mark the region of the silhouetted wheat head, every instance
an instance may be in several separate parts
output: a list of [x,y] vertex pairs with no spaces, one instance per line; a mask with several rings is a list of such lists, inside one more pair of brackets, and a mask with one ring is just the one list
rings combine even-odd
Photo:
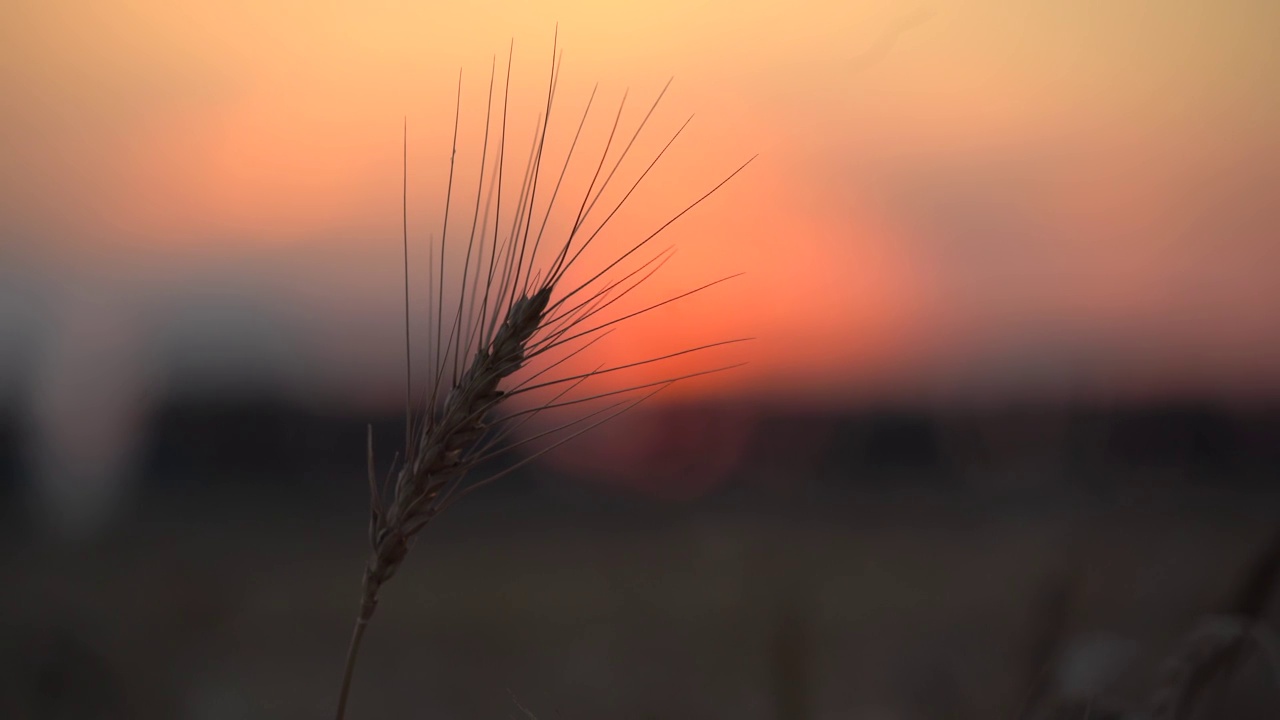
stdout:
[[[460,498],[640,403],[676,381],[729,369],[735,365],[710,367],[653,381],[619,382],[627,371],[744,340],[734,339],[699,345],[663,355],[580,371],[569,370],[584,351],[623,323],[727,280],[731,275],[636,308],[618,303],[651,278],[671,256],[670,250],[649,251],[651,240],[744,169],[749,160],[649,233],[633,239],[601,261],[584,254],[689,123],[687,119],[613,201],[600,202],[648,123],[667,88],[658,95],[625,144],[618,132],[627,98],[624,93],[599,156],[586,166],[591,178],[586,188],[571,192],[564,182],[589,121],[595,89],[577,119],[577,130],[558,168],[544,167],[547,130],[553,117],[561,57],[554,44],[546,96],[514,202],[505,184],[511,65],[509,53],[503,91],[495,92],[496,62],[491,69],[483,139],[474,196],[463,202],[471,223],[462,240],[449,235],[463,85],[459,75],[448,186],[440,237],[431,247],[426,305],[431,319],[426,381],[415,403],[411,361],[406,398],[406,447],[384,481],[375,469],[371,431],[368,446],[371,551],[364,574],[362,594],[341,687],[337,717],[342,719],[361,637],[378,604],[381,589],[399,570],[416,535],[441,511]],[[561,237],[547,232],[552,211],[567,208],[573,215]],[[405,273],[406,353],[410,355],[407,211],[405,217]],[[518,447],[525,450],[520,459],[495,472],[487,461]],[[538,415],[544,429],[512,435]]]

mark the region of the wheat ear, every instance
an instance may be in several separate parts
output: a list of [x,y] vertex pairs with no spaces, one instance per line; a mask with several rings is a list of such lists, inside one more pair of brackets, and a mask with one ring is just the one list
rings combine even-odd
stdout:
[[[623,266],[669,225],[710,196],[744,168],[750,160],[578,285],[566,282],[567,273],[682,131],[676,132],[594,230],[587,231],[587,220],[656,107],[656,100],[607,173],[604,168],[622,113],[622,105],[566,240],[543,246],[543,233],[591,106],[589,100],[540,224],[534,229],[543,148],[561,61],[554,47],[544,115],[540,117],[508,233],[501,237],[508,90],[503,90],[501,128],[488,189],[497,199],[495,213],[481,212],[496,72],[491,70],[481,173],[456,303],[446,301],[444,290],[450,201],[453,193],[453,160],[438,257],[433,251],[427,302],[434,321],[434,340],[429,355],[428,390],[415,417],[411,381],[406,398],[406,447],[392,483],[379,482],[370,428],[367,446],[371,508],[369,526],[370,553],[363,576],[360,602],[344,669],[336,717],[343,719],[361,639],[378,606],[381,590],[403,564],[415,536],[447,505],[627,410],[678,380],[737,367],[729,365],[603,391],[581,392],[587,382],[616,372],[744,340],[737,339],[704,344],[670,354],[540,381],[562,363],[584,351],[623,322],[719,284],[723,278],[639,309],[610,316],[608,310],[661,268],[671,254],[666,249],[623,274]],[[504,442],[514,430],[531,417],[563,408],[579,413],[573,419],[513,444]],[[552,441],[502,470],[468,481],[468,473],[479,464],[513,448],[548,439]],[[535,406],[501,415],[509,397],[543,392]],[[408,238],[406,210],[405,233],[406,283],[406,352],[408,369]],[[536,358],[546,365],[530,376],[517,376]],[[455,114],[454,154],[456,158],[458,120]],[[506,79],[509,89],[511,61],[509,54]],[[457,100],[461,106],[461,75]],[[589,410],[599,400],[604,407]]]

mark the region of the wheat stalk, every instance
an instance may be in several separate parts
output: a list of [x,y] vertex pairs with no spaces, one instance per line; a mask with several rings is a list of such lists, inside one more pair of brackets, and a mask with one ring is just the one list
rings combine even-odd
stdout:
[[1189,720],[1204,704],[1215,684],[1221,693],[1231,679],[1252,643],[1271,664],[1273,672],[1280,672],[1280,666],[1271,633],[1267,629],[1266,614],[1280,585],[1280,531],[1273,531],[1271,538],[1254,557],[1225,611],[1208,617],[1183,641],[1177,654],[1166,662],[1161,682],[1148,703],[1148,717],[1152,720]]
[[[746,167],[749,160],[657,228],[577,283],[567,280],[571,268],[688,124],[679,128],[591,232],[586,222],[663,96],[661,92],[606,174],[605,167],[625,105],[625,95],[568,235],[560,243],[543,245],[543,235],[596,94],[593,90],[548,201],[541,223],[535,228],[544,149],[562,57],[554,44],[544,114],[540,116],[508,232],[501,233],[511,57],[509,53],[493,171],[488,177],[489,198],[482,214],[497,61],[491,69],[479,182],[456,298],[445,299],[449,209],[452,202],[462,89],[460,73],[448,188],[438,255],[433,247],[427,296],[435,336],[429,355],[428,390],[414,412],[409,341],[407,190],[404,222],[407,386],[405,451],[391,481],[379,482],[370,428],[367,447],[371,510],[369,526],[370,553],[364,573],[359,607],[343,673],[336,718],[344,717],[360,643],[379,602],[382,589],[403,564],[415,536],[446,506],[632,407],[675,382],[736,367],[731,365],[600,391],[584,392],[589,380],[746,339],[715,342],[633,362],[555,377],[553,371],[600,340],[619,324],[699,292],[735,276],[723,278],[641,308],[612,316],[606,312],[656,273],[671,256],[668,248],[623,273],[651,240]],[[564,408],[576,414],[572,419],[513,443],[506,442],[512,432],[536,415]],[[478,465],[510,449],[545,441],[545,445],[504,469],[476,478],[467,477]],[[539,401],[516,411],[506,407],[512,398],[527,394]],[[525,377],[520,374],[536,358],[546,365]],[[490,203],[496,195],[496,210],[489,214]]]

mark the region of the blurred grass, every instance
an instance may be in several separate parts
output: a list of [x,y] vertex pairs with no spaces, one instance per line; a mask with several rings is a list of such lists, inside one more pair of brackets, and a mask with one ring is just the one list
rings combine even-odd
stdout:
[[[541,717],[774,718],[782,712],[819,717],[1008,717],[1021,699],[1037,605],[1047,588],[1070,584],[1069,634],[1104,631],[1137,641],[1142,651],[1118,691],[1144,693],[1162,653],[1199,615],[1220,603],[1273,523],[1274,509],[1249,496],[1203,493],[1106,502],[1072,498],[1010,506],[932,494],[868,494],[807,512],[743,507],[632,512],[486,506],[483,498],[432,525],[383,608],[382,623],[368,636],[367,657],[352,709],[353,717],[505,717],[517,714],[507,690]],[[361,508],[298,507],[246,493],[144,513],[93,547],[39,546],[8,541],[0,570],[18,592],[1,593],[3,659],[13,684],[29,678],[34,650],[66,636],[97,661],[81,672],[106,675],[129,704],[129,717],[322,718],[331,706],[366,546]],[[780,678],[779,653],[788,653],[806,677]],[[776,696],[797,689],[812,696],[781,703]]]

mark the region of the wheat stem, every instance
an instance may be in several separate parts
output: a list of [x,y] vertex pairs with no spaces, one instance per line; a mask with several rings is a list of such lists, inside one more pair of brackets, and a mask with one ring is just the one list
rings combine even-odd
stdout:
[[356,660],[363,635],[369,619],[361,617],[356,620],[346,658],[336,714],[336,720],[343,720],[349,695]]

